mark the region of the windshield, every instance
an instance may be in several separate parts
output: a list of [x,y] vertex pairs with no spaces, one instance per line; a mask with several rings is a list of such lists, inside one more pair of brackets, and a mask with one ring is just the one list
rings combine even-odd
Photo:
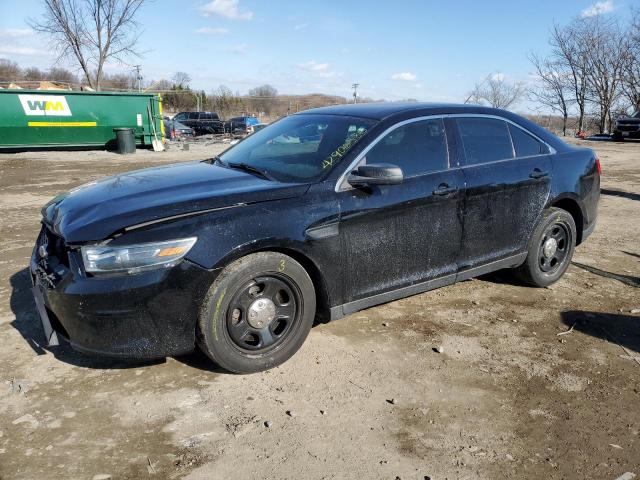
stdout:
[[312,114],[303,114],[286,117],[249,136],[218,158],[225,164],[235,164],[242,163],[268,173],[278,181],[287,182],[300,182],[317,181],[334,167],[339,161],[375,123],[373,120],[345,116]]
[[633,118],[640,118],[640,111],[637,111],[635,112],[630,116]]

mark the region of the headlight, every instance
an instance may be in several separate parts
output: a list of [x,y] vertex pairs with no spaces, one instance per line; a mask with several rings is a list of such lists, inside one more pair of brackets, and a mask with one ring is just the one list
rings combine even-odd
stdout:
[[82,246],[81,250],[85,271],[91,273],[136,273],[141,271],[159,268],[168,268],[177,264],[196,243],[197,237],[190,237],[185,239],[120,246]]

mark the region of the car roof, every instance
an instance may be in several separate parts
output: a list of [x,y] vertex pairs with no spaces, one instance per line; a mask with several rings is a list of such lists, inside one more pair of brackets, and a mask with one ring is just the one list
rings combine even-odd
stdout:
[[323,107],[307,110],[299,114],[307,114],[311,113],[318,114],[343,115],[367,118],[376,120],[380,120],[398,114],[415,111],[424,115],[447,112],[448,113],[491,113],[500,114],[504,111],[476,105],[445,103],[415,102],[376,102],[374,103],[346,104]]

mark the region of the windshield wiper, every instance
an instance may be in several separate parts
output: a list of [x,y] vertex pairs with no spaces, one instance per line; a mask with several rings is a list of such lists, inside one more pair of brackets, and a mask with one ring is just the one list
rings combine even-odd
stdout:
[[255,174],[261,177],[270,181],[276,181],[276,179],[267,171],[242,162],[224,162],[218,158],[217,160],[218,162],[227,167],[245,171],[246,172]]

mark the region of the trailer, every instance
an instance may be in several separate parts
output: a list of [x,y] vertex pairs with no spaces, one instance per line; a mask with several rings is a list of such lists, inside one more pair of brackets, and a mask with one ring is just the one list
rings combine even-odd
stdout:
[[116,134],[114,128],[133,128],[137,146],[144,148],[151,148],[153,139],[164,140],[164,126],[162,120],[162,103],[160,95],[149,93],[117,92],[91,92],[55,90],[0,89],[0,149],[22,150],[31,149],[91,147],[113,149],[116,144]]

